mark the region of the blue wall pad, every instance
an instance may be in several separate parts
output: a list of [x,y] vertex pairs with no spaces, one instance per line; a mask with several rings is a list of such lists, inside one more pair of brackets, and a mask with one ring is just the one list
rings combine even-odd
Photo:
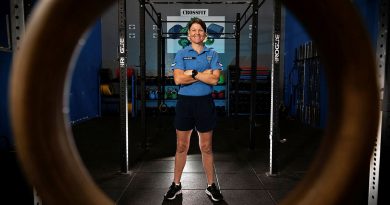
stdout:
[[86,42],[81,51],[74,69],[73,74],[69,101],[70,111],[70,119],[72,122],[76,122],[96,117],[100,115],[99,77],[99,73],[101,66],[102,52],[101,45],[101,26],[99,21],[92,29]]
[[213,23],[211,24],[207,27],[207,32],[209,37],[212,38],[220,38],[221,34],[222,35],[224,28],[224,27]]

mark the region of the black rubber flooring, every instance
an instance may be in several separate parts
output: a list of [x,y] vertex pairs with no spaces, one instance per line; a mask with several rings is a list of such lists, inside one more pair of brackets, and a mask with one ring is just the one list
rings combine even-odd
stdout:
[[[131,119],[129,124],[131,168],[128,174],[120,173],[120,122],[118,116],[107,116],[81,123],[73,126],[74,137],[80,154],[86,166],[97,183],[106,194],[119,205],[156,204],[178,204],[193,205],[214,204],[205,194],[206,180],[203,170],[197,136],[192,135],[188,159],[182,178],[183,194],[172,201],[165,201],[163,197],[173,179],[174,158],[176,141],[175,131],[172,125],[173,116],[147,116],[146,137],[142,137],[143,130],[138,119]],[[270,205],[277,204],[290,191],[305,174],[322,137],[322,130],[302,125],[294,120],[283,119],[280,124],[281,138],[287,141],[283,143],[278,143],[277,151],[279,158],[278,168],[279,172],[274,176],[269,176],[269,117],[260,117],[256,118],[255,141],[255,150],[249,150],[249,116],[241,116],[237,119],[224,117],[219,117],[218,126],[214,133],[213,143],[215,160],[215,170],[217,182],[224,196],[224,201],[215,204],[243,205],[251,205],[255,204]]]

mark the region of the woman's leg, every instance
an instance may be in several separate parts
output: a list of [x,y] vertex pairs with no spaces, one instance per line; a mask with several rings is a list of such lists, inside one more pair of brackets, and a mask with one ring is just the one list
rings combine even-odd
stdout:
[[202,155],[202,159],[203,165],[207,179],[208,186],[215,182],[214,181],[214,162],[212,148],[212,137],[213,131],[208,131],[210,132],[204,132],[202,133],[198,132],[199,138],[199,145]]
[[176,150],[175,159],[174,178],[174,182],[179,185],[181,178],[182,174],[185,164],[186,164],[187,154],[190,144],[190,139],[192,131],[193,130],[186,131],[182,131],[176,130],[177,140]]

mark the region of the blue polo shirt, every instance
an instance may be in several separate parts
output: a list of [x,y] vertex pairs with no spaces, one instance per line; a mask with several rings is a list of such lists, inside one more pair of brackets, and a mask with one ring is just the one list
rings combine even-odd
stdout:
[[[179,51],[176,54],[175,59],[171,67],[172,70],[176,69],[180,69],[184,71],[187,70],[197,70],[198,72],[202,72],[208,69],[217,70],[223,70],[223,67],[219,60],[218,53],[212,49],[205,47],[199,54],[193,49],[191,45],[190,45]],[[181,85],[178,94],[182,95],[191,96],[202,96],[210,94],[213,90],[212,85],[207,84],[200,81],[191,84],[185,85]]]

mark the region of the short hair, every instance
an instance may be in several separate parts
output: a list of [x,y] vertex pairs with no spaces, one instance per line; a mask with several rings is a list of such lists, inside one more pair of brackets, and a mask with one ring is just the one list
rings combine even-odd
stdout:
[[199,24],[205,32],[207,32],[206,27],[206,25],[204,21],[199,18],[195,18],[197,17],[194,18],[193,17],[187,25],[188,31],[189,31],[191,26],[195,23]]

